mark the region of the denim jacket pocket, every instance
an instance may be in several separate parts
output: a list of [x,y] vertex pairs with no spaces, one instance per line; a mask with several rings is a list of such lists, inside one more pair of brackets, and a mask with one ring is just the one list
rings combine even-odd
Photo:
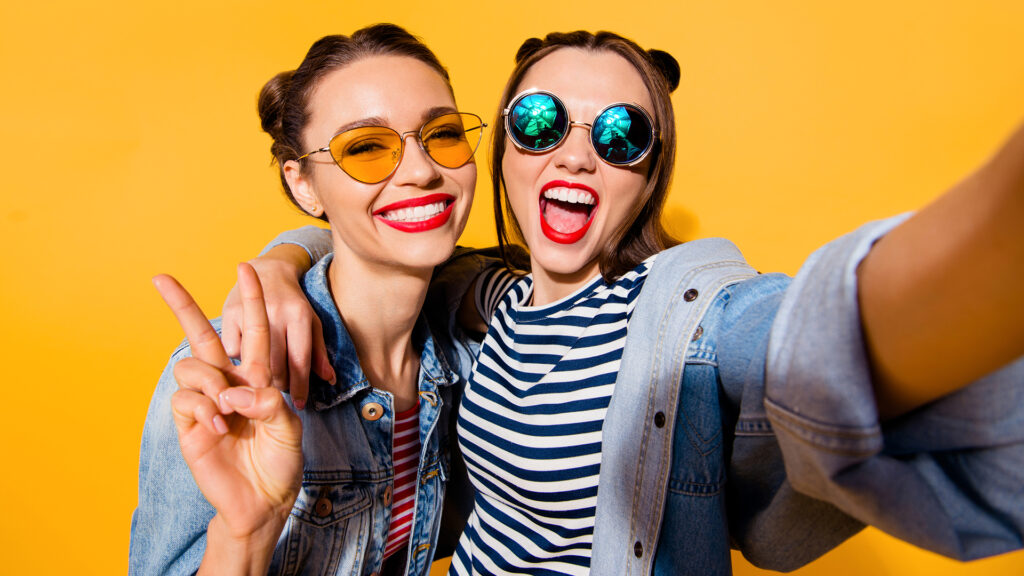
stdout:
[[368,508],[372,504],[370,491],[367,487],[357,484],[324,484],[304,483],[292,512],[293,516],[306,523],[320,527],[325,527],[345,519]]
[[276,549],[269,575],[357,573],[366,551],[367,540],[372,529],[372,493],[367,485],[348,483],[329,483],[304,481],[295,504]]

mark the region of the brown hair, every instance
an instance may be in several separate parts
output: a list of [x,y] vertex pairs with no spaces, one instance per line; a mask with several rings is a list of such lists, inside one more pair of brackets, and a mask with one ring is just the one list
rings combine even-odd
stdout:
[[[280,169],[285,162],[296,159],[303,154],[301,137],[310,116],[308,108],[309,99],[321,79],[330,72],[370,56],[389,55],[406,56],[423,62],[438,72],[451,90],[449,74],[434,53],[420,40],[399,26],[392,24],[376,24],[358,30],[350,36],[336,35],[325,36],[314,43],[297,69],[277,74],[263,86],[258,98],[258,110],[263,130],[273,138],[271,152]],[[281,168],[279,176],[285,192],[290,201],[301,209],[291,192]]]
[[678,63],[670,54],[659,50],[646,51],[631,40],[607,31],[596,32],[576,31],[567,33],[550,33],[544,39],[530,38],[521,45],[515,57],[516,64],[503,92],[496,121],[491,160],[495,218],[499,245],[503,258],[508,252],[507,248],[511,243],[509,230],[516,241],[523,241],[521,229],[509,205],[504,183],[502,161],[506,148],[506,133],[502,112],[510,103],[527,71],[541,59],[562,48],[575,48],[591,51],[608,51],[620,55],[637,69],[654,103],[653,113],[659,136],[651,153],[647,184],[636,206],[599,255],[600,270],[606,282],[610,282],[632,269],[649,256],[679,243],[662,226],[661,215],[672,175],[676,142],[675,123],[670,94],[678,86],[680,75]]

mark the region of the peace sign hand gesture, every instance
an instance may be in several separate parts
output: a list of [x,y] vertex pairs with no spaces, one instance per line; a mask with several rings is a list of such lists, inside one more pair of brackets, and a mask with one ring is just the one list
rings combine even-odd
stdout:
[[241,365],[235,366],[226,353],[216,332],[188,292],[173,277],[161,275],[154,278],[154,284],[182,327],[191,346],[192,356],[177,363],[173,370],[180,389],[172,396],[172,409],[182,454],[200,490],[217,512],[209,530],[216,528],[230,539],[237,541],[261,540],[275,542],[298,494],[303,466],[301,422],[284,401],[280,392],[272,387],[269,363],[270,347],[267,314],[260,283],[253,269],[247,263],[238,266],[239,288],[243,303],[244,324],[241,347]]

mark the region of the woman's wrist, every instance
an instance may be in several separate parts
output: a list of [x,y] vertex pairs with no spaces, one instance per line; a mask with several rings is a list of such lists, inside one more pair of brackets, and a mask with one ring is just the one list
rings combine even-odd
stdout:
[[255,530],[240,532],[232,529],[219,513],[209,523],[207,531],[207,543],[199,574],[222,575],[266,575],[273,552],[288,515],[270,519]]

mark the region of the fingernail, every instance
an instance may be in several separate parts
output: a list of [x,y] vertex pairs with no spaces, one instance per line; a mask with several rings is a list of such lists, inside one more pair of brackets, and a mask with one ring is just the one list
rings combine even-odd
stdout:
[[225,422],[222,417],[218,414],[213,417],[213,425],[216,431],[222,435],[228,433],[228,428]]
[[230,388],[220,393],[221,399],[232,407],[239,408],[246,408],[251,406],[254,401],[254,392],[247,388],[237,387],[239,388]]
[[303,410],[306,405],[306,400],[304,399],[293,399],[293,404],[297,410]]

